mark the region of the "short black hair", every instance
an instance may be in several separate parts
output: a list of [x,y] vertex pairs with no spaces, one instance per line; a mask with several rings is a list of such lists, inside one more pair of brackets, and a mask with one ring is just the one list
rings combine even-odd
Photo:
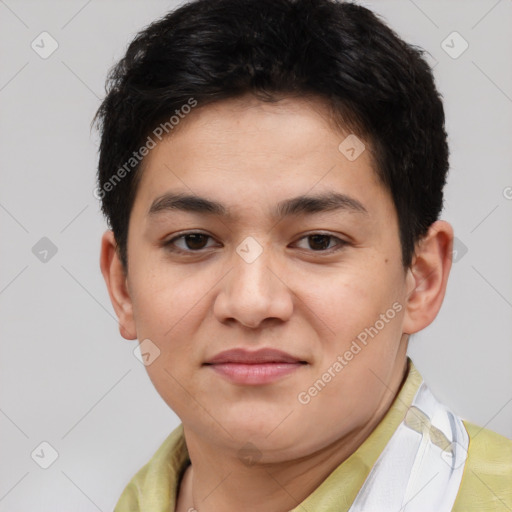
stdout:
[[431,68],[423,57],[424,50],[405,42],[371,11],[355,3],[332,0],[195,0],[184,4],[149,25],[136,35],[122,59],[110,70],[106,86],[106,96],[94,117],[101,134],[96,196],[101,199],[102,210],[115,236],[119,256],[127,273],[127,240],[130,215],[144,163],[143,150],[155,137],[170,134],[181,118],[196,105],[202,106],[251,93],[262,101],[276,101],[280,97],[312,96],[326,100],[338,125],[361,138],[371,150],[378,177],[391,195],[398,217],[403,267],[411,266],[416,243],[424,236],[443,208],[443,188],[446,181],[449,153],[442,100],[436,88]]

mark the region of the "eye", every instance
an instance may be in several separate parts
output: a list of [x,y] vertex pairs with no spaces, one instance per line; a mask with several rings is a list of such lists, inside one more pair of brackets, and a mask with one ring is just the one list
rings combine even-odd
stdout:
[[[349,243],[330,234],[317,233],[313,233],[301,238],[300,240],[308,240],[308,244],[314,252],[334,252],[339,250]],[[332,247],[329,247],[329,240],[335,240],[339,243]]]
[[[175,237],[164,243],[165,248],[172,252],[184,254],[198,253],[210,247],[206,245],[208,239],[213,239],[211,236],[200,232],[188,232]],[[341,249],[349,243],[331,234],[318,233],[314,233],[302,237],[299,241],[304,240],[308,240],[309,250],[326,253],[335,252]],[[330,246],[332,241],[336,241],[335,246]],[[182,242],[181,246],[177,245],[178,242]]]
[[[182,253],[189,253],[198,252],[205,249],[205,241],[209,238],[213,238],[205,233],[195,232],[189,232],[173,238],[163,244],[169,250],[173,252]],[[182,241],[185,246],[176,246],[176,241]]]

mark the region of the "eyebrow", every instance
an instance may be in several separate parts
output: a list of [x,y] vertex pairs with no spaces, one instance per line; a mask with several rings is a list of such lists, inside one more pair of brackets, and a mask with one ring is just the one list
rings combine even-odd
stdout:
[[[315,195],[302,195],[282,201],[273,209],[272,216],[279,219],[294,216],[339,210],[362,214],[369,215],[367,210],[360,201],[343,193],[327,192]],[[155,199],[148,212],[148,216],[152,217],[159,213],[173,211],[181,211],[230,218],[234,217],[226,206],[219,202],[192,194],[174,193],[169,192]]]

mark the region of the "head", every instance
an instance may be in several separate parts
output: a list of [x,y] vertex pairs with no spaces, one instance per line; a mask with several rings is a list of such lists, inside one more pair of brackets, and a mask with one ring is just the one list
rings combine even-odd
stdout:
[[[97,114],[101,135],[97,196],[110,227],[102,239],[101,266],[123,337],[147,343],[155,356],[146,369],[159,393],[189,429],[233,451],[250,440],[272,459],[305,455],[362,426],[373,417],[402,379],[408,336],[431,324],[441,306],[450,268],[453,233],[449,224],[440,220],[448,162],[443,106],[422,51],[405,43],[370,11],[357,5],[326,0],[200,0],[182,6],[140,32],[109,76],[107,95]],[[291,371],[265,382],[228,378],[208,363],[222,351],[238,348],[253,351],[274,347],[298,362]],[[290,413],[280,428],[272,431]]]

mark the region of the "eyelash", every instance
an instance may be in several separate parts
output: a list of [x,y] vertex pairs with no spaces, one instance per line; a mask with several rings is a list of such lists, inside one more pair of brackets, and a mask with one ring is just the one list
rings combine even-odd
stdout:
[[[200,232],[193,232],[193,231],[184,233],[169,240],[162,245],[171,252],[178,254],[190,255],[191,254],[199,254],[207,249],[191,250],[185,250],[177,248],[172,244],[180,239],[184,239],[188,236],[193,235],[201,235],[213,239],[210,235]],[[311,250],[311,252],[318,253],[331,254],[344,248],[349,243],[333,235],[319,232],[315,232],[299,238],[299,241],[306,239],[312,236],[321,236],[336,240],[338,245],[333,248],[322,250]]]

